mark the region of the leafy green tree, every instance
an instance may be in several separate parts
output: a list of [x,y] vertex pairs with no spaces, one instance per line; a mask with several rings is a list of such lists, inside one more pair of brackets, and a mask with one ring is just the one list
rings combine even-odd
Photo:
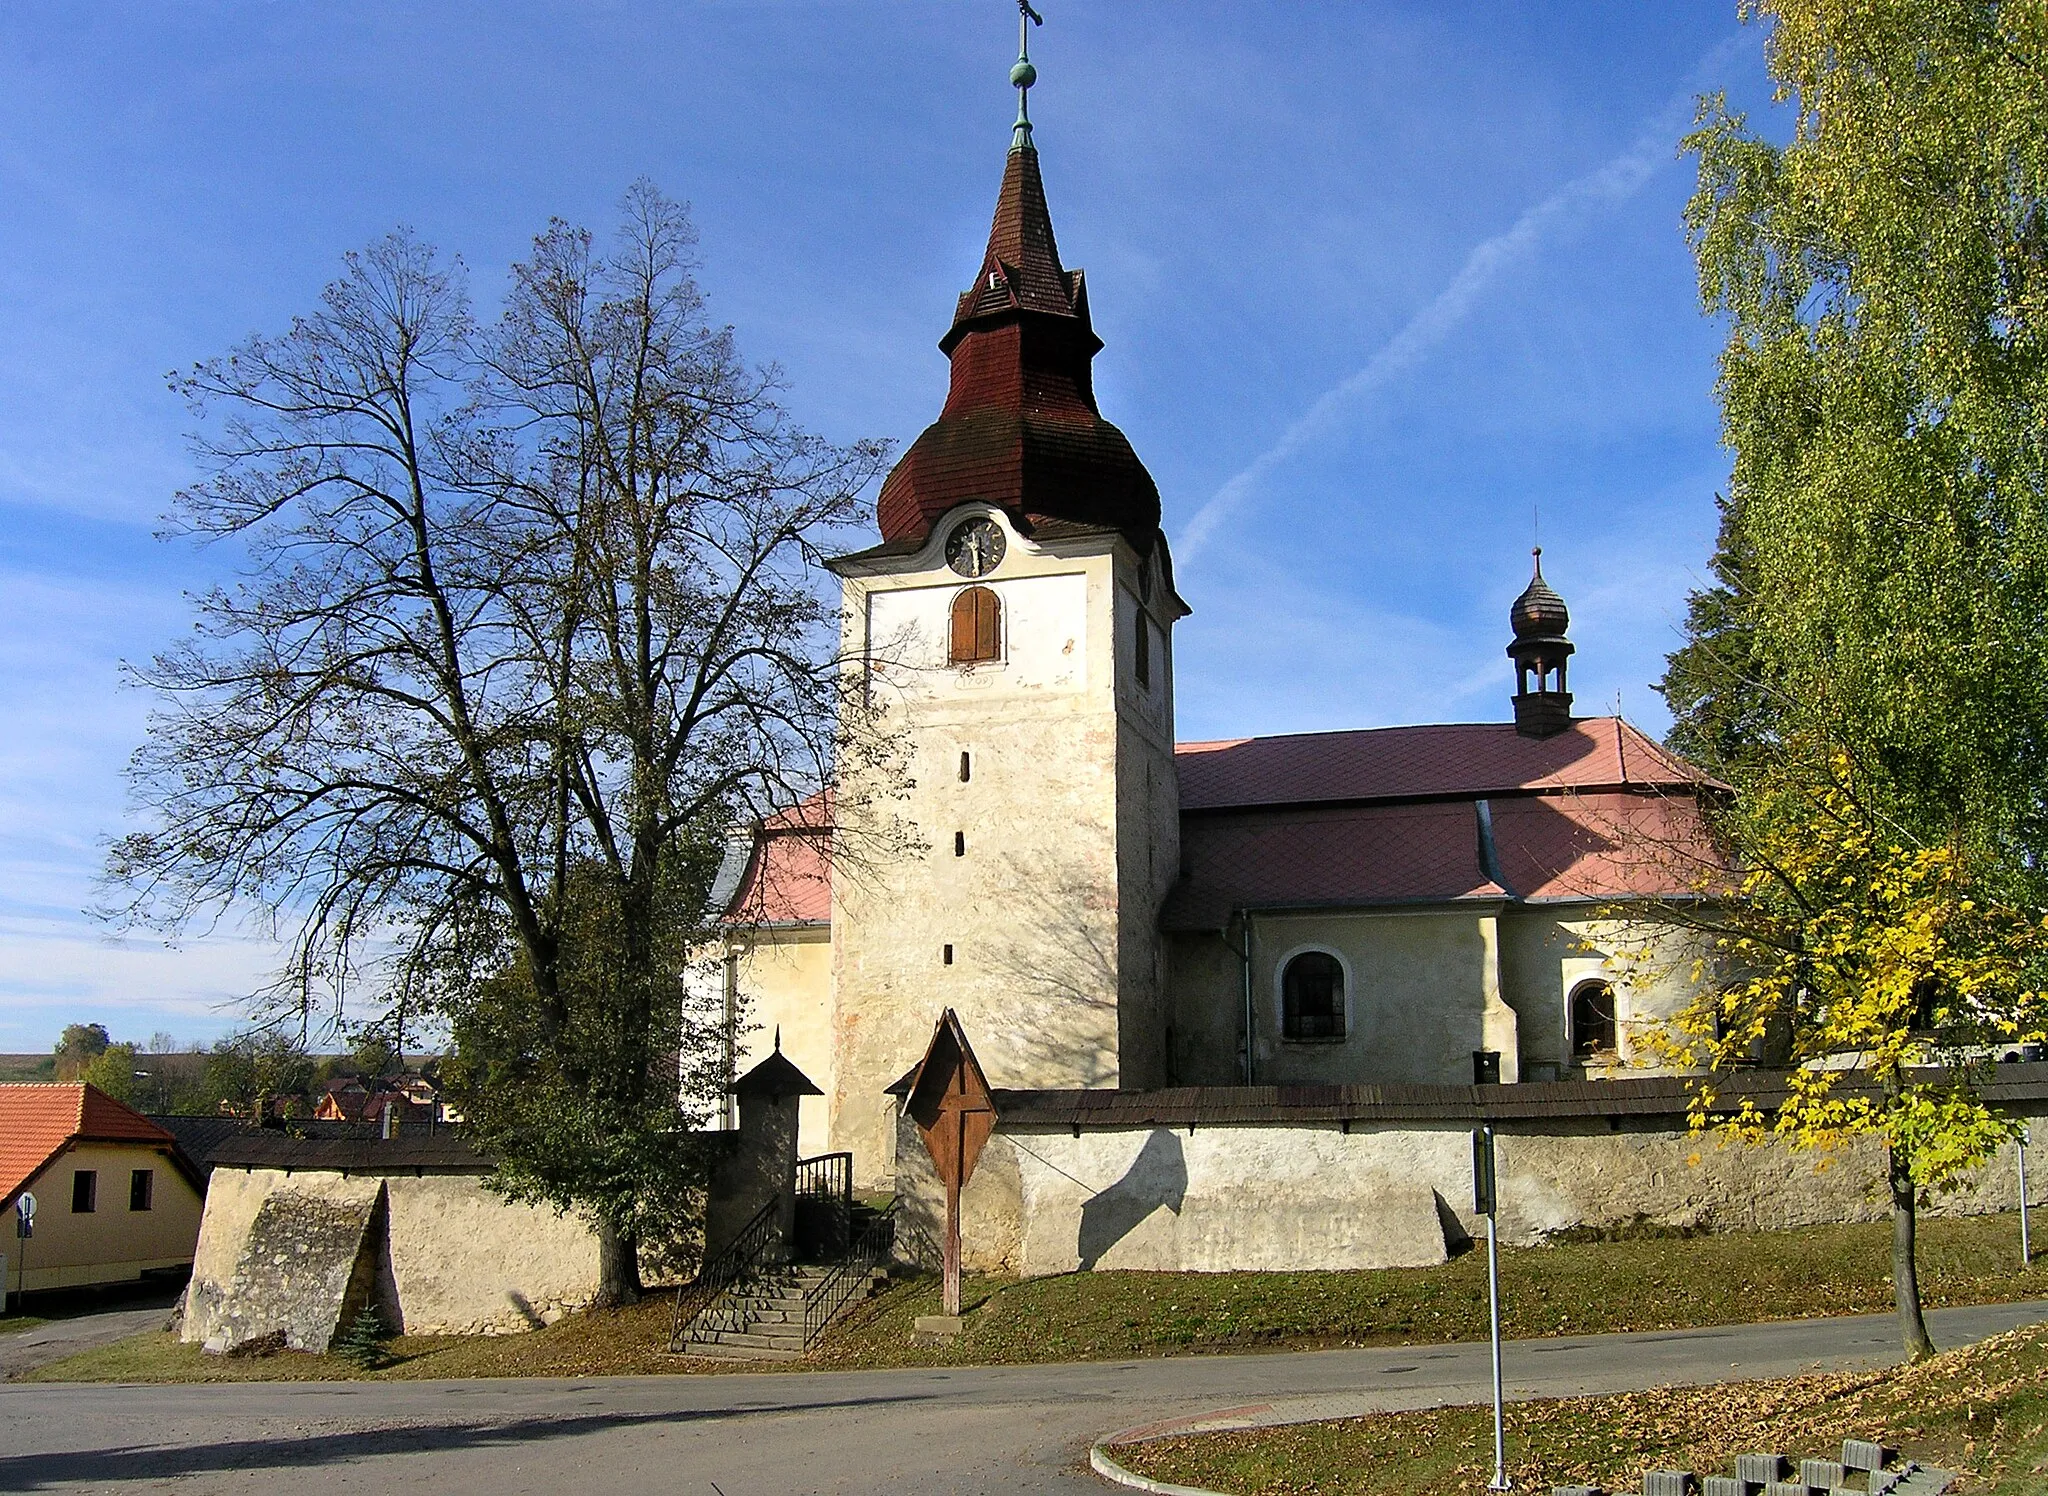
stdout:
[[[1699,187],[1686,212],[1706,306],[1730,324],[1718,385],[1733,469],[1710,586],[1692,599],[1687,638],[1661,684],[1674,715],[1673,742],[1718,771],[1738,792],[1715,818],[1737,882],[1702,878],[1713,899],[1667,913],[1715,933],[1720,981],[1679,1020],[1677,1047],[1718,1070],[1763,1057],[1792,1065],[1792,1098],[1771,1125],[1798,1147],[1875,1134],[1887,1149],[1902,1337],[1910,1355],[1927,1353],[1913,1254],[1915,1209],[1924,1194],[1987,1156],[2009,1130],[1978,1098],[1982,1045],[2040,1033],[2042,863],[2048,812],[2048,328],[2048,10],[2002,0],[1751,0],[1743,17],[1769,24],[1768,64],[1793,115],[1789,142],[1777,145],[1711,98],[1686,146],[1698,156]],[[1702,1121],[1712,1114],[1712,1078],[1699,1088]],[[1818,1064],[1856,1057],[1858,1077]]]
[[354,1072],[371,1081],[397,1072],[402,1066],[402,1056],[386,1028],[372,1023],[358,1030],[351,1045],[350,1064]]
[[1721,776],[1738,776],[1745,767],[1769,755],[1775,742],[1779,704],[1769,684],[1770,670],[1758,651],[1754,625],[1750,620],[1749,543],[1728,500],[1717,499],[1721,514],[1719,540],[1709,563],[1715,582],[1690,594],[1685,630],[1686,642],[1668,657],[1666,673],[1656,684],[1674,718],[1666,743],[1690,761]]
[[[658,960],[639,959],[624,912],[599,869],[575,869],[563,885],[568,907],[551,912],[562,932],[560,981],[568,1022],[552,1035],[541,1024],[530,971],[521,963],[470,988],[454,1013],[454,1048],[439,1074],[471,1140],[491,1155],[520,1164],[493,1176],[492,1186],[514,1199],[591,1212],[656,1261],[672,1259],[694,1239],[704,1159],[682,1135],[703,1120],[699,1106],[723,1087],[725,1046],[720,1014],[697,1009],[688,999],[692,900],[720,856],[721,844],[706,838],[680,855],[654,911]],[[646,1031],[665,1037],[650,1052]]]
[[131,1043],[110,1044],[79,1067],[77,1079],[124,1103],[135,1104],[138,1098],[138,1079],[136,1075],[140,1057],[137,1047]]
[[111,1041],[107,1030],[101,1023],[67,1025],[54,1051],[56,1078],[61,1081],[70,1082],[75,1080],[81,1067],[89,1061],[107,1050]]
[[1699,188],[1687,211],[1706,304],[1730,323],[1719,388],[1734,468],[1718,567],[1722,587],[1698,601],[1688,643],[1667,679],[1681,738],[1696,748],[1736,724],[1743,742],[1790,731],[1848,754],[1876,814],[1928,845],[1956,838],[1986,853],[1984,876],[2031,874],[2048,827],[2048,471],[2048,14],[2040,5],[1963,0],[1773,0],[1744,10],[1770,21],[1769,66],[1794,114],[1791,142],[1777,146],[1711,99],[1687,144],[1699,157]]
[[217,1041],[209,1054],[196,1098],[198,1111],[220,1110],[259,1121],[273,1102],[281,1098],[302,1098],[313,1079],[314,1063],[303,1047],[285,1034],[254,1029]]

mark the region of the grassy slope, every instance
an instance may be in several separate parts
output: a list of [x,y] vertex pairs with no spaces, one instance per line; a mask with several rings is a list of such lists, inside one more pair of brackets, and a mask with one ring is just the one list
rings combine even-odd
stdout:
[[[2048,1481],[2048,1328],[2036,1326],[1909,1368],[1873,1373],[1835,1374],[1511,1405],[1507,1414],[1509,1474],[1515,1490],[1542,1491],[1558,1484],[1583,1482],[1618,1491],[1639,1490],[1645,1469],[1681,1469],[1728,1474],[1736,1453],[1770,1449],[1800,1456],[1837,1458],[1843,1437],[1877,1437],[1925,1463],[1968,1473],[1961,1491],[2038,1496]],[[1484,1406],[1445,1408],[1241,1433],[1186,1436],[1118,1450],[1120,1463],[1156,1479],[1249,1496],[1362,1496],[1398,1491],[1407,1496],[1477,1496],[1492,1475],[1491,1410]]]
[[[938,1308],[936,1281],[926,1277],[895,1286],[842,1321],[805,1365],[837,1368],[1041,1362],[1480,1339],[1487,1333],[1484,1263],[1477,1253],[1440,1267],[1344,1273],[1187,1275],[1108,1272],[1029,1280],[968,1279],[968,1332],[951,1344],[911,1335],[911,1319]],[[1512,1337],[1664,1329],[1807,1316],[1887,1311],[1891,1307],[1888,1224],[1775,1233],[1564,1244],[1503,1252],[1504,1332]],[[414,1337],[397,1342],[384,1377],[635,1374],[729,1369],[728,1364],[681,1360],[665,1354],[670,1302],[663,1296],[632,1310],[575,1316],[534,1334],[466,1339]],[[1921,1231],[1921,1279],[1928,1306],[2009,1301],[2048,1293],[2048,1273],[2019,1267],[2014,1217],[1926,1221]],[[206,1357],[161,1335],[144,1336],[45,1367],[39,1377],[102,1380],[228,1380],[357,1375],[336,1358],[289,1354],[245,1360]]]

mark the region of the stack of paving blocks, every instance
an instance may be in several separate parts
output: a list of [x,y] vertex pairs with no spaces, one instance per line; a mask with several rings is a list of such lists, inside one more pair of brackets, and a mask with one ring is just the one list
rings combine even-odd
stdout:
[[[1657,1471],[1645,1473],[1641,1496],[1938,1496],[1954,1479],[1950,1474],[1899,1461],[1897,1451],[1874,1442],[1852,1439],[1844,1441],[1840,1460],[1805,1459],[1795,1470],[1783,1454],[1747,1454],[1738,1456],[1734,1476],[1709,1475],[1702,1478],[1689,1471]],[[1553,1487],[1553,1496],[1608,1496],[1598,1487],[1573,1485]]]

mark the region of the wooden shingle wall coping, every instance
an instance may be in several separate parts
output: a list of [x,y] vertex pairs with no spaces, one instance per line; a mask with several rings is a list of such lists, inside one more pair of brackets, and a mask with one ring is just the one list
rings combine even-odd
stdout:
[[[1669,1076],[1595,1081],[1526,1082],[1486,1086],[1417,1084],[1185,1087],[1145,1091],[1083,1090],[995,1090],[1000,1130],[1263,1124],[1300,1125],[1359,1122],[1478,1123],[1484,1121],[1537,1123],[1575,1119],[1668,1118],[1682,1126],[1689,1112],[1696,1080]],[[2048,1110],[2048,1062],[1998,1064],[1978,1092],[1991,1107],[2024,1111]],[[1723,1075],[1715,1081],[1717,1115],[1733,1113],[1747,1100],[1764,1113],[1775,1111],[1788,1095],[1785,1072],[1754,1070]],[[1836,1083],[1836,1096],[1875,1095],[1875,1088],[1852,1072]]]

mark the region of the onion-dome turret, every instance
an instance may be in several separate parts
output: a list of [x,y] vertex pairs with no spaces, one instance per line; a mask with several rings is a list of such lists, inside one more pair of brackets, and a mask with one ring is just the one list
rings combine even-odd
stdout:
[[1566,683],[1567,661],[1576,649],[1566,636],[1570,620],[1567,605],[1545,580],[1541,570],[1541,547],[1534,550],[1534,576],[1510,608],[1510,622],[1515,637],[1506,650],[1517,666],[1518,689],[1513,699],[1516,729],[1524,735],[1541,738],[1559,733],[1570,725],[1572,697]]

